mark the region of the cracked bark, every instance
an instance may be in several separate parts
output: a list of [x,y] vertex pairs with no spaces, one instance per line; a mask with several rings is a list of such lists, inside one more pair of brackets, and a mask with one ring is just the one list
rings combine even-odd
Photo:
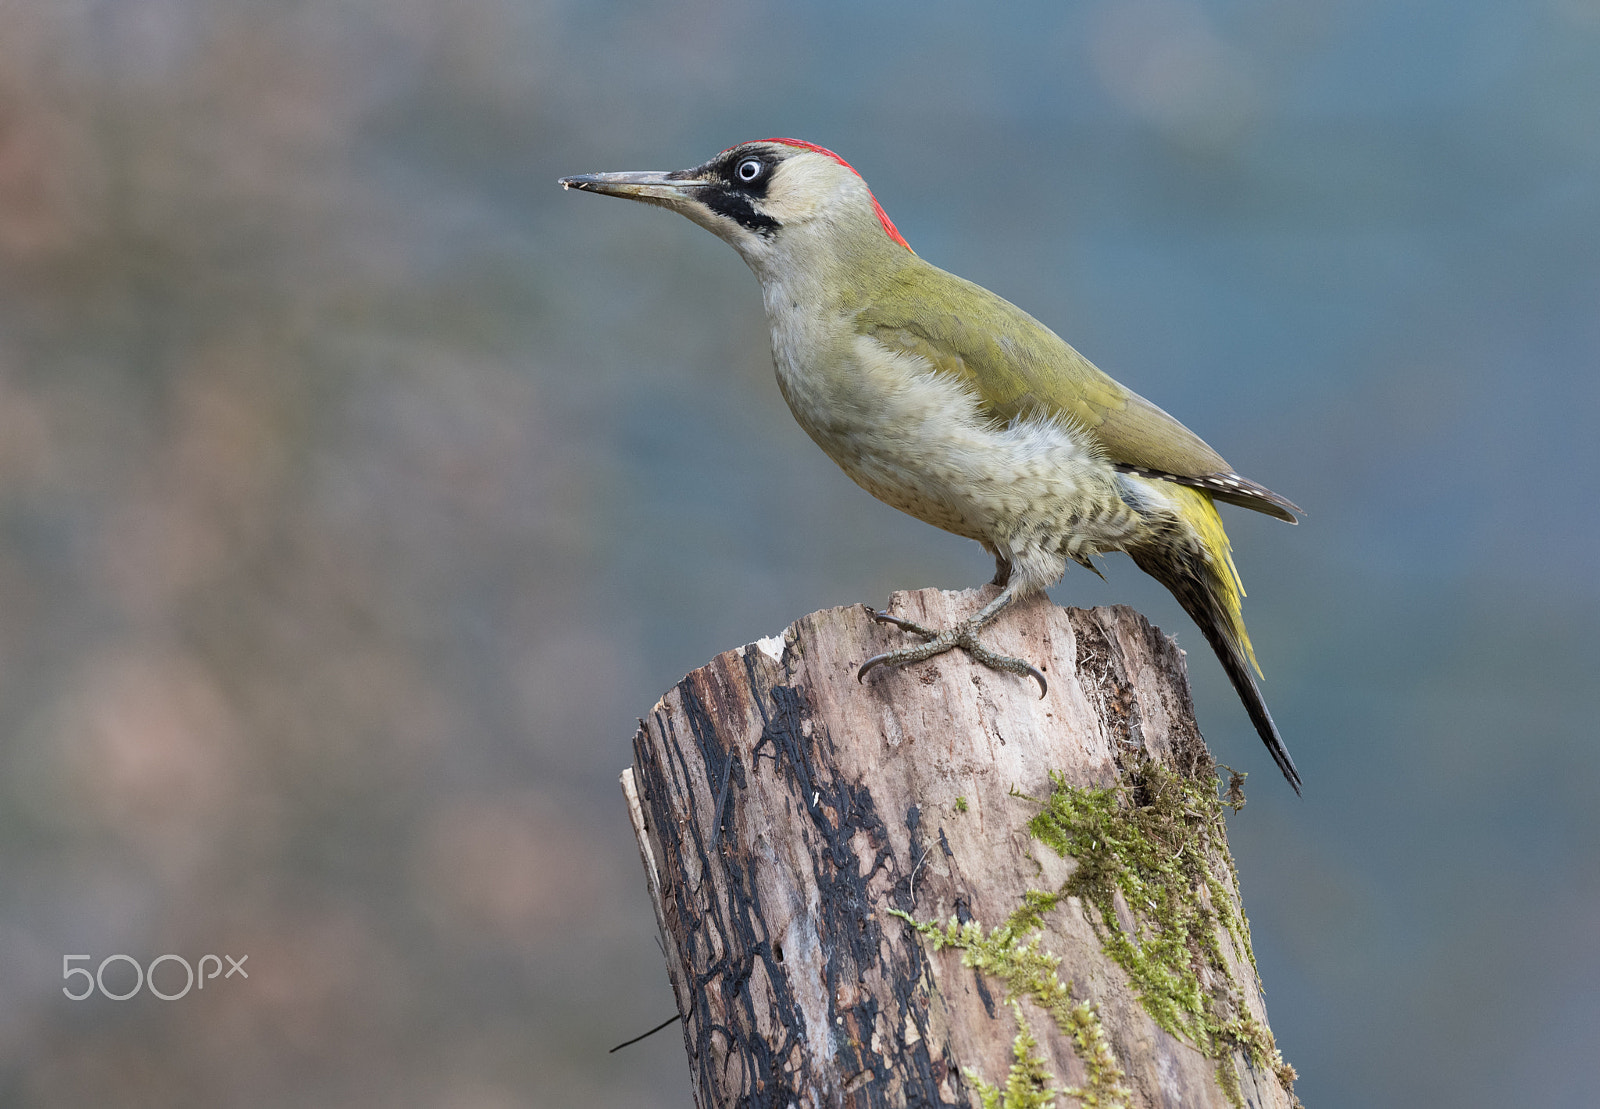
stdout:
[[[978,668],[959,652],[856,682],[862,660],[906,641],[906,634],[874,623],[862,605],[813,613],[771,640],[724,653],[677,684],[643,719],[623,783],[677,998],[697,1106],[964,1106],[976,1103],[965,1071],[1004,1084],[1017,1028],[1003,983],[963,966],[959,950],[932,951],[890,908],[927,920],[1003,923],[1029,889],[1057,890],[1073,866],[1029,836],[1026,824],[1038,807],[1016,794],[1046,797],[1051,770],[1077,785],[1109,785],[1135,747],[1187,774],[1210,763],[1193,717],[1181,650],[1130,608],[1065,610],[1040,597],[1011,609],[984,634],[993,649],[1041,664],[1050,678],[1049,696],[1041,700],[1033,681]],[[1105,955],[1076,898],[1045,916],[1042,945],[1062,959],[1059,976],[1096,1008],[1138,1106],[1228,1106],[1214,1062],[1149,1019],[1122,969]],[[929,590],[894,594],[892,611],[930,626],[953,624],[994,592]],[[1048,1016],[1026,999],[1023,1010],[1060,1085],[1082,1085],[1086,1068]],[[1238,1056],[1245,1105],[1285,1107],[1295,1104],[1275,1079]],[[1225,941],[1248,1011],[1266,1027],[1258,982],[1248,963]]]

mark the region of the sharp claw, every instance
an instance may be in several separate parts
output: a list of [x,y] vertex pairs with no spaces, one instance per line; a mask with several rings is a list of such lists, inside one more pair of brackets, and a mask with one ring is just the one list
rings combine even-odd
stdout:
[[864,682],[865,675],[874,667],[881,664],[887,660],[892,652],[871,657],[859,668],[857,676],[859,683]]
[[1037,680],[1041,690],[1040,699],[1042,700],[1047,695],[1048,687],[1047,681],[1043,673],[1038,669],[1028,664],[1027,669],[1028,674]]

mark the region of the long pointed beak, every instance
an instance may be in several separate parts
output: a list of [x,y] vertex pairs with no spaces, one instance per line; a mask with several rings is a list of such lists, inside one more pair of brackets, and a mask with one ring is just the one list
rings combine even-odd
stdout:
[[696,190],[710,183],[687,175],[685,171],[653,172],[619,172],[577,175],[561,178],[558,183],[565,189],[573,189],[667,205],[694,201]]

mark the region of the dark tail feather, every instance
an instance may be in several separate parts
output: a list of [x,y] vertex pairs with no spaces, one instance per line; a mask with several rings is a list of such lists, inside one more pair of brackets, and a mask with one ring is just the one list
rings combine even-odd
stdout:
[[1227,637],[1224,631],[1185,604],[1186,608],[1199,626],[1222,664],[1258,733],[1286,779],[1299,796],[1301,792],[1301,779],[1290,755],[1277,729],[1243,654]]
[[1226,568],[1214,565],[1201,547],[1192,547],[1180,553],[1169,546],[1129,550],[1137,565],[1168,588],[1202,631],[1225,670],[1258,733],[1283,774],[1298,796],[1301,791],[1301,778],[1278,731],[1251,672],[1248,640],[1239,616],[1231,562]]

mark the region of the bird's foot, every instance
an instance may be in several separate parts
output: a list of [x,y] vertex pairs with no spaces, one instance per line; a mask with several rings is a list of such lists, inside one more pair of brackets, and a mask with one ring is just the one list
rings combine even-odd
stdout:
[[937,631],[882,610],[872,612],[873,618],[882,623],[889,623],[925,638],[927,642],[883,653],[868,659],[858,670],[858,681],[863,680],[868,672],[879,666],[899,666],[921,661],[956,648],[964,650],[977,662],[992,669],[1029,676],[1037,681],[1043,698],[1049,688],[1043,672],[1021,658],[998,654],[984,645],[976,636],[984,622],[976,617],[967,619],[944,631]]

